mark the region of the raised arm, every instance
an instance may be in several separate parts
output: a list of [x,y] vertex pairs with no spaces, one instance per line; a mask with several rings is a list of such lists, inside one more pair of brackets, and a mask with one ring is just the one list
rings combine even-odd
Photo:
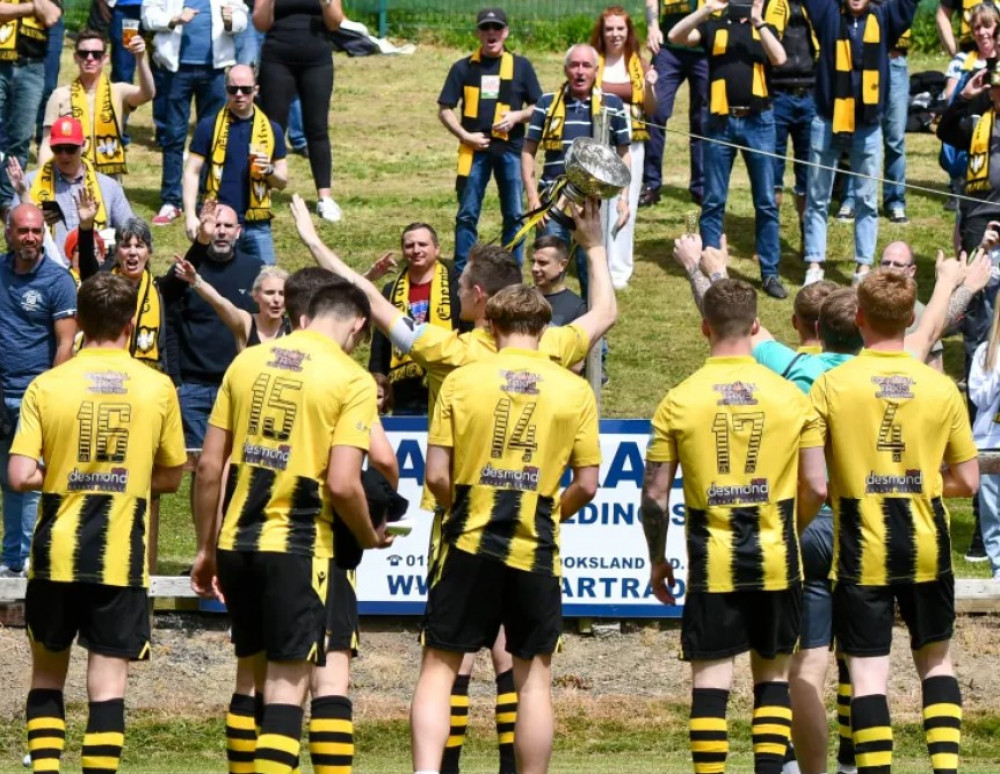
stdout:
[[725,9],[728,5],[728,0],[706,0],[705,4],[676,23],[668,33],[668,39],[671,44],[683,46],[697,46],[701,41],[701,33],[697,28],[714,13]]
[[236,341],[237,351],[241,351],[246,347],[251,321],[251,314],[237,307],[224,297],[209,283],[200,276],[193,265],[178,254],[173,255],[175,263],[174,272],[176,277],[189,284],[196,293],[211,306],[233,335]]
[[606,252],[604,248],[600,217],[600,201],[588,198],[581,207],[574,207],[574,220],[576,224],[576,241],[587,253],[588,268],[590,272],[590,296],[588,300],[588,312],[572,323],[585,331],[592,346],[601,337],[614,325],[617,319],[617,302],[609,271]]
[[785,63],[787,59],[786,53],[780,41],[770,26],[764,23],[763,16],[764,0],[753,0],[750,20],[759,33],[762,46],[770,64],[774,67],[779,67]]
[[956,259],[945,260],[942,251],[938,251],[936,271],[937,279],[932,297],[926,307],[916,330],[905,337],[904,346],[905,350],[922,362],[926,359],[932,347],[940,338],[945,329],[948,306],[953,292],[964,280],[966,267]]

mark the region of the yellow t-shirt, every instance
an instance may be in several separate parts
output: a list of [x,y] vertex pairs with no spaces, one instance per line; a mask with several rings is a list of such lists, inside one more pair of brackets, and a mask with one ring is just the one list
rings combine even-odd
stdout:
[[835,545],[831,578],[871,586],[930,581],[952,573],[948,512],[943,501],[942,461],[954,465],[977,457],[965,405],[952,380],[903,352],[879,352],[865,350],[857,357],[820,376],[809,393],[820,419],[820,428],[825,437],[830,499],[835,515]]
[[186,454],[176,389],[166,376],[131,358],[125,350],[84,348],[72,359],[34,379],[23,397],[18,428],[10,453],[43,460],[45,467],[41,501],[31,551],[31,578],[63,582],[80,582],[133,587],[148,587],[146,551],[151,478],[153,466],[174,467],[185,464]]
[[322,558],[333,557],[332,519],[333,510],[326,483],[331,447],[350,446],[368,451],[371,425],[377,420],[376,389],[373,378],[329,338],[313,331],[301,330],[243,351],[226,372],[209,423],[233,434],[230,480],[234,482],[226,508],[218,545],[225,550],[277,552]]
[[709,357],[704,366],[667,394],[654,413],[647,462],[679,462],[683,470],[688,562],[687,585],[692,590],[724,593],[739,590],[783,591],[802,579],[795,515],[800,450],[823,445],[816,417],[805,395],[794,385],[747,357]]
[[546,352],[507,348],[453,372],[444,381],[431,423],[427,444],[452,448],[453,504],[442,520],[442,538],[445,544],[466,552],[496,559],[515,569],[553,576],[561,575],[559,555],[559,483],[566,467],[599,466],[600,456],[596,402],[588,383],[550,360]]

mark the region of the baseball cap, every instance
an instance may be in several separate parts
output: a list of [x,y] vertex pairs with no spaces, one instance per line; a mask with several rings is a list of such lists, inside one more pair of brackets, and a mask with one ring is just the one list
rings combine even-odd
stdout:
[[61,145],[84,145],[84,137],[82,125],[77,119],[70,117],[60,117],[52,126],[50,134],[50,146]]
[[476,22],[477,27],[481,27],[485,24],[500,24],[506,28],[509,24],[505,13],[502,9],[494,7],[484,8],[478,13]]

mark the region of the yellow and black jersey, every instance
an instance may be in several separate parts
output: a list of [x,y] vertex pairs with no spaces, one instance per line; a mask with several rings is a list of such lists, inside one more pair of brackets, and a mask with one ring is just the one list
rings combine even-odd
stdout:
[[231,475],[233,487],[228,497],[218,546],[226,550],[275,552],[327,558],[333,556],[332,507],[325,481],[332,446],[351,446],[368,451],[371,426],[377,417],[375,381],[332,340],[316,332],[302,330],[246,350],[235,359],[226,373],[209,423],[232,434]]
[[187,462],[177,392],[168,378],[131,358],[124,349],[84,348],[72,359],[34,379],[24,395],[18,428],[10,453],[41,460],[45,466],[41,500],[31,550],[31,578],[62,582],[80,582],[133,587],[148,587],[146,550],[151,478],[154,466],[175,467]]
[[822,446],[817,419],[805,395],[794,385],[747,357],[710,357],[704,366],[667,394],[654,413],[647,462],[678,462],[682,468],[686,516],[689,589],[723,593],[738,590],[785,590],[802,578],[795,514],[800,449]]
[[507,348],[451,373],[444,381],[431,423],[427,444],[452,448],[453,504],[442,520],[442,537],[445,544],[466,552],[494,558],[515,569],[553,576],[561,575],[559,552],[560,505],[558,496],[560,480],[568,464],[574,468],[599,465],[600,457],[596,404],[593,393],[585,381],[550,360],[546,352]]
[[834,510],[836,539],[831,577],[843,581],[873,586],[931,581],[952,572],[948,514],[943,500],[942,463],[957,464],[977,457],[965,404],[951,379],[902,352],[877,352],[864,349],[861,355],[823,374],[815,383],[810,395],[826,439],[830,500]]
[[[454,369],[477,361],[496,353],[496,344],[491,333],[483,327],[464,333],[426,324],[410,350],[410,356],[426,370],[429,390],[429,415],[433,415],[435,403],[443,381]],[[586,332],[579,326],[572,324],[564,326],[550,327],[545,330],[538,348],[554,362],[567,368],[583,360],[588,353],[590,342]]]

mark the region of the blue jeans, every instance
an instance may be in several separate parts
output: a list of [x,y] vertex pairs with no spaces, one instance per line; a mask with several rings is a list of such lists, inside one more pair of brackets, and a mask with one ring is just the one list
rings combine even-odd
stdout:
[[865,178],[855,178],[855,219],[854,230],[855,252],[854,259],[858,264],[873,264],[878,229],[877,196],[877,183],[872,177],[878,175],[882,162],[882,132],[879,124],[858,127],[850,138],[842,140],[834,137],[830,120],[817,116],[812,123],[810,160],[813,164],[824,165],[827,169],[811,166],[808,171],[808,184],[805,223],[805,247],[804,258],[807,263],[826,261],[827,237],[827,218],[835,171],[840,155],[846,151],[850,154],[850,171],[869,176]]
[[40,143],[42,135],[44,112],[48,99],[58,84],[60,69],[60,57],[63,49],[65,33],[65,26],[62,16],[59,21],[48,30],[48,37],[46,55],[44,62],[44,83],[43,90],[37,113],[35,136],[36,144]]
[[[897,207],[906,208],[905,187],[906,160],[905,155],[905,136],[909,102],[909,82],[908,61],[906,55],[889,59],[889,88],[881,122],[884,141],[884,179],[882,198],[883,209],[888,212]],[[847,177],[842,205],[855,210],[855,199],[854,195],[855,177]]]
[[136,65],[136,60],[134,55],[126,49],[122,43],[122,23],[123,19],[140,20],[141,4],[122,6],[118,4],[112,10],[109,34],[111,46],[111,73],[110,77],[112,82],[133,82]]
[[270,221],[255,221],[243,223],[237,246],[241,254],[258,258],[266,265],[275,265],[276,261]]
[[307,139],[304,132],[301,103],[298,95],[291,104],[289,109],[288,130],[288,142],[291,147],[296,150],[307,147]]
[[1000,568],[1000,475],[990,474],[983,474],[980,479],[980,488],[978,494],[980,521],[980,527],[985,550],[990,562],[992,572],[996,573]]
[[[3,517],[4,531],[2,545],[2,563],[19,572],[23,567],[29,555],[31,538],[36,520],[40,492],[17,493],[9,488],[8,471],[9,454],[13,437],[0,441],[0,487],[2,491]],[[19,418],[21,399],[5,397],[4,402],[15,426]]]
[[790,137],[793,146],[794,160],[795,194],[803,197],[806,193],[808,167],[801,163],[808,161],[811,124],[815,114],[815,104],[812,92],[800,96],[787,92],[775,90],[773,99],[776,151],[782,158],[775,158],[775,190],[782,190],[785,173],[787,143]]
[[178,396],[181,410],[183,429],[187,451],[201,451],[210,415],[218,393],[219,385],[207,384],[198,382],[186,381],[178,387]]
[[[501,154],[494,154],[488,151],[474,153],[469,175],[458,189],[459,209],[456,217],[455,234],[455,266],[459,273],[464,268],[469,251],[479,238],[477,229],[482,203],[491,175],[496,179],[503,219],[502,244],[508,244],[516,234],[522,213],[522,187],[520,154],[509,150]],[[523,261],[523,243],[514,250],[514,256],[520,265]]]
[[[248,18],[247,28],[233,36],[235,52],[236,63],[254,66],[259,65],[260,48],[265,34],[260,32],[253,26],[252,18]],[[248,14],[253,12],[248,8]]]
[[192,97],[195,102],[196,122],[221,110],[226,102],[224,70],[205,65],[181,65],[177,73],[159,69],[159,79],[163,88],[164,123],[160,130],[163,152],[163,165],[161,181],[161,203],[182,207],[183,152],[188,131]]
[[[690,98],[689,109],[689,128],[691,133],[702,136],[706,109],[708,104],[708,68],[706,55],[700,51],[677,51],[664,46],[653,58],[652,64],[658,76],[655,91],[658,102],[657,109],[652,118],[653,123],[663,126],[672,115],[675,97],[682,83],[688,81]],[[662,166],[665,143],[665,131],[654,126],[649,126],[650,136],[646,143],[643,177],[644,187],[655,191],[662,186]],[[693,196],[701,197],[704,187],[702,140],[690,138],[690,178],[689,189]]]
[[3,146],[0,150],[5,156],[4,163],[0,167],[0,205],[9,205],[14,193],[6,171],[6,157],[17,157],[23,169],[26,169],[30,144],[36,128],[36,119],[41,101],[45,78],[45,65],[43,60],[29,60],[21,62],[0,61],[0,124],[3,128]]
[[[587,264],[586,253],[578,244],[574,249],[571,257],[575,260],[580,287],[580,296],[585,300],[589,298],[589,272]],[[543,229],[540,235],[549,236],[555,236],[565,243],[568,248],[572,243],[573,235],[571,230],[565,227],[554,219],[550,218]]]
[[[756,251],[759,257],[762,278],[777,276],[780,254],[778,209],[775,203],[774,186],[774,163],[771,157],[742,150],[749,176],[755,212]],[[703,148],[705,179],[705,191],[699,226],[703,245],[719,248],[722,234],[725,208],[733,165],[738,151],[734,148],[709,141]],[[706,137],[772,152],[775,146],[775,123],[773,110],[765,110],[758,114],[751,114],[744,117],[709,115],[707,122]]]

